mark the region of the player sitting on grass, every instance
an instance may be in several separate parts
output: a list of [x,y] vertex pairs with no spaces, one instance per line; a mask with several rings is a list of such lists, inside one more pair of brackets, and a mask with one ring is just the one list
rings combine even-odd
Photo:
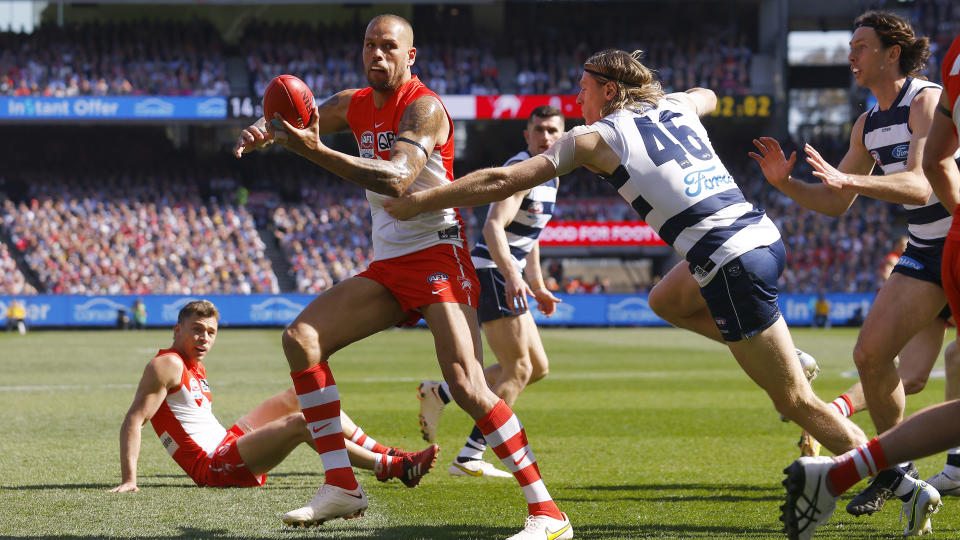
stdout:
[[[120,448],[122,483],[110,492],[137,492],[137,464],[140,448],[142,427],[149,419],[167,452],[199,486],[222,487],[247,487],[263,485],[268,471],[275,467],[302,442],[313,448],[313,441],[292,388],[271,397],[245,415],[229,429],[225,429],[213,415],[211,394],[202,360],[211,349],[217,336],[219,312],[210,301],[200,300],[187,303],[180,311],[171,348],[160,351],[146,366],[132,404],[123,422],[120,433]],[[433,445],[419,452],[408,452],[381,445],[368,437],[341,411],[341,420],[349,454],[352,466],[373,470],[380,481],[399,477],[407,487],[415,487],[435,462],[438,447]]]

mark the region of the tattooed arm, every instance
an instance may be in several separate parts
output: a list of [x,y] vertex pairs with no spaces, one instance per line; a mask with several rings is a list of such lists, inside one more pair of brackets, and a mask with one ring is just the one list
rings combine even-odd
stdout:
[[[334,133],[347,130],[349,127],[347,121],[347,113],[352,96],[357,90],[349,89],[333,95],[315,108],[316,114],[312,115],[317,119],[319,135]],[[267,119],[262,117],[241,132],[234,150],[235,156],[239,158],[244,154],[273,144],[274,139],[267,125]]]
[[407,105],[399,123],[397,139],[391,151],[389,160],[369,159],[348,155],[328,148],[319,140],[319,124],[315,118],[306,128],[300,130],[284,121],[282,130],[273,130],[277,143],[349,181],[371,191],[394,197],[401,196],[423,169],[431,152],[438,143],[446,141],[450,135],[450,125],[443,107],[437,99],[424,96]]

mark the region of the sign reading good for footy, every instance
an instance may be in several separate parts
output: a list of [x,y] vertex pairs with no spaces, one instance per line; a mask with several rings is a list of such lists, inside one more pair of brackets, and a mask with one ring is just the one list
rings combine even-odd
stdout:
[[666,244],[649,225],[642,221],[594,222],[568,221],[551,221],[539,236],[540,246],[665,246]]

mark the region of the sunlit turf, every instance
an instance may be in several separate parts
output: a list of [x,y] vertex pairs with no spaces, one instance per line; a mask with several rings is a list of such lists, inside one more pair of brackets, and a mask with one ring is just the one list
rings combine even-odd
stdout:
[[[324,478],[319,458],[304,446],[293,453],[259,489],[197,489],[166,454],[149,426],[145,427],[139,469],[140,493],[107,494],[119,482],[118,431],[145,362],[171,341],[171,331],[69,331],[0,336],[0,537],[379,538],[504,538],[521,529],[526,512],[522,494],[513,480],[453,478],[446,471],[471,427],[467,415],[452,406],[445,411],[438,438],[442,451],[435,470],[412,490],[397,482],[381,483],[365,470],[357,473],[372,502],[364,518],[334,522],[309,531],[284,529],[278,515],[308,501]],[[549,377],[525,390],[515,408],[527,431],[546,484],[562,509],[570,515],[578,538],[780,538],[781,470],[797,456],[798,427],[780,422],[765,394],[743,374],[725,348],[684,331],[669,329],[547,329],[542,332],[552,365]],[[425,330],[388,331],[338,352],[331,362],[345,409],[368,434],[387,444],[420,449],[415,389],[420,380],[439,377],[430,336]],[[291,384],[280,347],[280,330],[223,329],[206,362],[218,418],[227,426],[254,405]],[[842,374],[854,369],[850,356],[857,335],[850,329],[812,330],[795,330],[797,344],[817,357],[823,370],[813,386],[828,401],[854,382]],[[817,538],[893,538],[902,531],[897,500],[875,517],[852,518],[841,508]],[[956,538],[960,533],[957,501],[949,498],[933,522],[937,536]],[[934,378],[924,392],[908,398],[908,413],[943,399],[943,380]],[[918,462],[924,478],[940,469],[942,455]],[[868,415],[854,417],[871,434]]]

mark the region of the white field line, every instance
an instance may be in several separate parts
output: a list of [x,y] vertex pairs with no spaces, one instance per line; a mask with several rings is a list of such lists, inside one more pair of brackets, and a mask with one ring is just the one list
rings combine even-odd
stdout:
[[[549,375],[549,379],[572,380],[611,380],[634,379],[656,379],[695,375],[704,376],[731,375],[738,376],[742,373],[738,369],[687,372],[667,371],[632,371],[608,373],[578,372],[569,372],[561,373],[553,372]],[[136,388],[136,383],[114,383],[110,384],[43,385],[30,385],[0,386],[0,392],[58,391],[63,390],[91,390],[108,388]],[[362,377],[358,378],[345,377],[336,379],[340,383],[408,383],[423,381],[424,377]],[[228,386],[229,384],[220,383],[216,386]]]

